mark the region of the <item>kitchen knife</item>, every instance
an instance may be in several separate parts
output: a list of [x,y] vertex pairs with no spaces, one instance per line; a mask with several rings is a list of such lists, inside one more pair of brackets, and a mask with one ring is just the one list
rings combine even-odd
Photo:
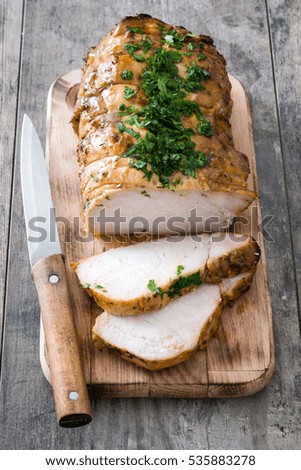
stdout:
[[86,383],[83,371],[69,293],[64,259],[62,255],[54,214],[49,181],[42,147],[36,131],[29,117],[25,114],[23,120],[21,143],[21,180],[24,210],[30,262],[32,269],[32,275],[38,295],[47,350],[47,357],[49,365],[58,421],[59,425],[63,427],[76,427],[88,424],[91,420],[91,410]]

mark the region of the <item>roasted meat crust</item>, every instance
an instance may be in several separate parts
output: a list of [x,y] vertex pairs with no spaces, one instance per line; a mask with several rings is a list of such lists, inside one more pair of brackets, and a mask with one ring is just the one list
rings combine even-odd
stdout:
[[[98,44],[87,52],[77,101],[72,122],[79,139],[78,148],[78,157],[80,168],[81,187],[83,198],[83,215],[85,219],[90,209],[86,205],[93,207],[96,200],[98,201],[115,191],[139,187],[161,187],[162,185],[155,173],[148,182],[143,172],[131,166],[128,158],[120,158],[136,142],[135,138],[127,133],[120,133],[117,127],[118,123],[125,120],[127,116],[119,117],[118,110],[120,105],[130,105],[124,97],[124,86],[131,86],[136,92],[130,103],[137,108],[143,107],[147,102],[147,98],[141,88],[142,73],[146,66],[144,62],[138,62],[124,49],[124,45],[141,40],[141,36],[128,28],[141,28],[151,39],[154,47],[172,48],[167,44],[162,44],[159,26],[172,27],[165,23],[148,15],[141,14],[134,17],[126,17]],[[195,49],[188,58],[183,55],[183,60],[178,65],[179,76],[184,76],[189,65],[196,62],[199,50],[196,46],[202,43],[202,51],[206,57],[200,65],[210,72],[210,77],[206,82],[204,90],[188,94],[187,99],[198,103],[204,116],[211,124],[215,132],[215,136],[209,137],[196,133],[192,138],[196,145],[196,150],[200,150],[210,156],[208,164],[197,171],[196,178],[177,172],[172,176],[173,180],[181,179],[181,184],[173,188],[174,192],[194,189],[205,191],[242,191],[247,193],[250,200],[255,199],[255,194],[247,189],[247,179],[249,172],[248,158],[243,154],[235,150],[229,121],[232,107],[231,86],[227,73],[225,59],[216,49],[211,38],[201,35],[185,39],[183,44],[190,42],[195,45]],[[196,116],[183,118],[183,126],[197,128]],[[124,70],[131,70],[134,76],[126,81],[120,76]],[[173,29],[182,35],[191,33],[180,25]],[[133,130],[138,130],[143,137],[147,129],[137,129],[134,125]]]

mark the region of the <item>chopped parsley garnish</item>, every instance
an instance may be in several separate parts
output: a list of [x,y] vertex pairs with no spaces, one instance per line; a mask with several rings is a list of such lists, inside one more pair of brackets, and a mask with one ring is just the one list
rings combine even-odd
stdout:
[[188,77],[185,83],[185,90],[188,92],[192,92],[204,90],[204,88],[200,83],[200,81],[205,81],[208,77],[209,79],[210,74],[206,69],[199,67],[195,62],[191,62],[193,63],[187,68],[187,73]]
[[[203,280],[199,272],[194,273],[187,276],[181,277],[181,273],[185,268],[181,265],[177,267],[177,273],[180,277],[172,283],[166,291],[156,285],[155,281],[153,279],[149,280],[147,287],[152,292],[159,295],[162,299],[165,293],[169,298],[173,298],[177,296],[181,296],[183,290],[192,287],[198,287],[203,284]],[[182,271],[179,273],[178,271]]]
[[133,43],[129,43],[125,45],[124,44],[124,49],[127,50],[130,55],[131,55],[135,52],[140,49],[140,45],[138,44]]
[[210,75],[208,71],[205,69],[200,67],[194,62],[191,63],[193,64],[189,66],[187,70],[188,77],[193,80],[206,80],[209,76]]
[[138,119],[139,113],[137,112],[135,113],[133,113],[130,117],[125,120],[126,123],[131,125],[135,125],[139,128],[143,128],[144,127],[141,122],[140,123]]
[[[124,48],[129,54],[132,57],[137,61],[139,62],[143,62],[147,59],[146,58],[145,54],[150,50],[153,44],[153,42],[150,37],[146,36],[145,36],[140,44],[134,43],[129,43],[124,46]],[[140,53],[136,53],[140,50],[142,50],[144,54]]]
[[124,98],[128,100],[129,99],[133,97],[136,93],[136,90],[127,86],[125,86],[124,93]]
[[161,31],[164,36],[163,42],[164,42],[174,47],[179,50],[182,48],[182,44],[187,37],[194,37],[195,35],[188,33],[189,34],[183,36],[175,30],[173,29],[169,29],[164,26],[159,26],[160,31]]
[[133,57],[136,61],[141,62],[145,61],[145,55],[140,53],[140,54],[135,53],[143,46],[133,43],[134,44],[129,43],[124,46],[124,49],[127,50],[127,51],[131,57]]
[[146,197],[150,198],[151,197],[149,193],[145,190],[144,190],[140,192],[142,193],[141,194],[145,196]]
[[117,127],[119,132],[123,133],[124,132],[128,133],[128,134],[137,139],[140,137],[140,134],[135,131],[132,129],[127,127],[121,122],[119,122]]
[[118,131],[121,133],[123,133],[125,130],[125,125],[121,122],[119,122],[117,126]]
[[183,290],[189,287],[194,286],[198,287],[199,286],[203,283],[202,277],[201,277],[199,272],[192,274],[185,277],[181,277],[175,281],[173,283],[169,288],[166,293],[167,294],[169,298],[173,298],[176,296],[180,296]]
[[119,107],[119,112],[122,112],[126,110],[126,106],[123,102]]
[[97,284],[95,285],[95,289],[102,290],[103,293],[109,292],[101,285]]
[[133,114],[136,110],[134,106],[128,106],[127,108],[125,104],[121,104],[119,107],[118,114],[120,116],[125,116]]
[[185,268],[183,267],[185,266],[180,265],[178,266],[177,267],[177,274],[179,277]]
[[90,284],[88,283],[86,283],[81,286],[86,289],[90,287]]
[[147,286],[150,291],[153,292],[155,291],[157,287],[155,281],[153,280],[149,280],[148,284]]
[[[206,154],[195,149],[195,144],[190,138],[196,133],[193,129],[183,127],[182,116],[191,116],[195,114],[202,116],[199,106],[196,102],[185,100],[187,86],[191,81],[195,90],[195,83],[200,87],[200,80],[205,80],[209,74],[207,74],[195,64],[189,68],[189,74],[187,78],[180,78],[176,64],[182,61],[182,55],[177,51],[171,51],[160,48],[155,50],[153,55],[148,58],[148,66],[143,73],[141,87],[149,99],[148,105],[133,112],[127,120],[127,124],[148,128],[144,139],[138,134],[139,140],[123,156],[130,158],[130,166],[143,171],[147,179],[151,179],[152,175],[156,174],[163,186],[169,186],[170,182],[169,178],[175,171],[179,171],[188,176],[196,177],[196,170],[203,167],[207,162]],[[125,132],[127,129],[123,123],[118,123],[119,132]],[[122,107],[118,113],[123,115],[128,114],[127,107]]]
[[158,294],[161,298],[162,300],[164,293],[164,292],[162,288],[158,287],[157,286],[154,280],[152,279],[151,281],[150,279],[147,286],[150,291],[156,293],[154,294]]
[[121,76],[124,80],[131,80],[133,77],[133,72],[130,70],[125,69],[122,73]]
[[210,122],[205,119],[206,118],[200,117],[200,122],[198,125],[197,130],[198,128],[198,133],[207,137],[210,137],[215,134],[215,132],[212,127]]
[[[171,45],[175,45],[175,43],[173,35],[170,34],[166,34],[164,38],[165,42]],[[183,45],[180,45],[180,49],[182,46]]]
[[[183,60],[183,56],[191,56],[198,46],[200,51],[204,45],[186,41],[187,50],[183,53],[179,52],[187,38],[194,37],[192,34],[182,35],[175,30],[160,25],[162,42],[171,45],[174,49],[159,47],[153,49],[151,55],[145,56],[153,45],[152,41],[140,28],[128,28],[133,32],[144,35],[141,42],[129,43],[123,47],[136,61],[145,61],[146,65],[142,73],[141,88],[148,99],[148,104],[141,108],[120,104],[117,115],[127,117],[124,122],[119,122],[116,127],[120,133],[127,133],[137,140],[121,157],[129,158],[130,167],[135,168],[143,172],[145,176],[149,181],[155,174],[163,187],[169,187],[176,184],[177,179],[172,180],[173,173],[178,172],[195,178],[197,170],[203,167],[209,160],[202,150],[196,150],[196,145],[192,138],[196,133],[209,137],[214,134],[211,124],[204,117],[197,101],[186,100],[187,94],[205,89],[203,84],[210,76],[209,71],[193,62],[187,67],[185,77],[180,76],[177,65]],[[194,116],[199,120],[195,129],[184,127],[182,118]],[[136,94],[136,89],[126,86],[124,90],[124,96],[127,100]],[[143,137],[128,125],[146,129],[146,133]],[[122,73],[130,80],[133,76],[133,72],[127,70]]]
[[129,26],[128,31],[133,32],[139,34],[145,34],[145,33],[141,28],[137,27],[130,27]]
[[150,50],[150,49],[153,44],[153,42],[147,35],[143,41],[142,40],[141,47],[142,49],[144,53],[145,53]]
[[199,54],[198,55],[198,60],[201,61],[206,59],[207,57],[205,54],[201,53]]

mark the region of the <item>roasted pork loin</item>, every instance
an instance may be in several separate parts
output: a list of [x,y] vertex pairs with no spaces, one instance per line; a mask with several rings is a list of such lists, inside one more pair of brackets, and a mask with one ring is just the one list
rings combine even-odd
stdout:
[[207,231],[212,232],[229,225],[233,217],[248,207],[256,195],[246,187],[249,168],[247,157],[234,149],[229,120],[232,106],[230,94],[231,88],[227,73],[225,60],[217,51],[210,37],[204,36],[195,36],[182,27],[173,27],[147,15],[124,18],[96,47],[91,48],[87,54],[72,124],[78,136],[78,155],[85,227],[95,234],[125,234],[141,232],[163,235],[181,232],[186,234]]

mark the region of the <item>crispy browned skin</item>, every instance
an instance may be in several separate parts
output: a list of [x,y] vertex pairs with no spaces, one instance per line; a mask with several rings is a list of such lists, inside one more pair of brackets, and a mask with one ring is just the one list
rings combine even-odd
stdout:
[[[123,188],[144,187],[158,187],[162,186],[155,174],[148,182],[142,171],[130,167],[128,158],[117,159],[113,157],[120,157],[136,142],[135,138],[126,133],[120,133],[116,125],[127,118],[118,116],[118,109],[121,104],[129,105],[128,101],[124,99],[124,88],[127,84],[138,91],[131,100],[130,104],[141,108],[147,103],[147,99],[140,87],[141,83],[141,74],[146,66],[144,62],[136,62],[123,47],[126,43],[141,42],[141,35],[127,30],[131,27],[139,27],[150,37],[156,47],[172,49],[168,44],[163,44],[158,26],[172,27],[147,15],[124,18],[99,44],[88,51],[73,119],[73,125],[79,139],[78,150],[78,158],[81,170],[81,187],[84,203],[91,200],[91,208],[95,199]],[[180,178],[182,182],[180,186],[172,189],[181,191],[191,189],[221,191],[247,191],[247,179],[249,168],[247,157],[234,149],[231,128],[229,121],[232,105],[230,94],[231,88],[227,73],[225,58],[216,50],[211,37],[201,35],[185,39],[183,49],[190,41],[197,46],[201,41],[206,58],[200,65],[211,73],[205,84],[206,90],[188,94],[186,99],[195,101],[199,104],[204,115],[211,123],[216,135],[205,137],[197,133],[192,138],[196,144],[196,149],[212,155],[208,164],[203,169],[198,169],[196,178],[183,175],[178,172],[173,175],[174,180]],[[197,61],[198,46],[191,56],[183,57],[183,61],[177,65],[180,75],[185,76],[187,66]],[[184,126],[196,129],[197,122],[196,116],[183,119]],[[120,75],[126,68],[134,73],[133,79],[125,81]],[[174,27],[182,35],[189,33],[184,27]],[[133,130],[138,130],[143,137],[145,130],[136,129],[134,125]],[[249,192],[251,200],[255,197],[255,193]]]

